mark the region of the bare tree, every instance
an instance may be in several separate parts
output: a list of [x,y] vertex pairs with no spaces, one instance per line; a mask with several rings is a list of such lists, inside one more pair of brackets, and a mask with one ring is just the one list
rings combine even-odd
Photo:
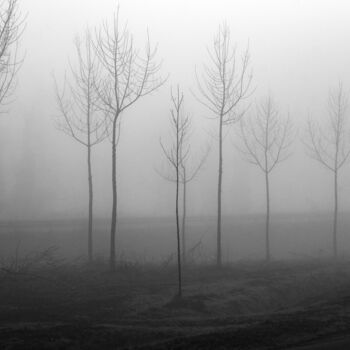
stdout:
[[3,109],[10,102],[9,99],[14,92],[15,84],[15,78],[23,60],[19,59],[17,54],[19,41],[24,29],[24,22],[26,17],[21,14],[19,6],[19,0],[1,0],[0,3],[0,105]]
[[214,39],[212,51],[208,49],[210,64],[204,66],[204,72],[200,78],[196,72],[197,83],[200,95],[195,97],[202,104],[213,114],[213,118],[218,119],[219,136],[218,139],[219,153],[218,176],[217,203],[217,265],[222,265],[222,241],[221,237],[222,189],[223,161],[223,127],[236,122],[242,117],[245,111],[244,109],[238,110],[239,104],[250,95],[250,90],[252,78],[252,73],[248,72],[250,60],[249,47],[245,50],[240,63],[237,57],[236,47],[231,45],[230,36],[230,29],[225,22],[219,29]]
[[265,237],[266,261],[270,261],[270,236],[269,232],[270,222],[270,173],[278,164],[288,158],[290,154],[289,149],[293,140],[292,124],[289,117],[284,119],[280,118],[279,113],[274,104],[272,98],[269,96],[257,106],[255,117],[247,118],[247,121],[242,119],[240,123],[240,135],[243,141],[243,148],[238,148],[244,155],[246,160],[250,163],[256,165],[264,173],[265,179],[266,201],[266,218]]
[[160,64],[155,61],[157,47],[152,49],[148,38],[143,57],[134,46],[133,36],[129,31],[126,25],[121,27],[119,16],[119,6],[114,18],[111,29],[105,21],[96,32],[94,47],[100,62],[103,68],[103,79],[102,84],[98,87],[99,103],[101,108],[110,119],[112,144],[112,209],[110,239],[110,267],[112,271],[115,270],[116,253],[115,252],[115,241],[117,222],[117,178],[116,153],[118,126],[119,120],[123,113],[140,99],[158,89],[166,81],[158,77],[160,69]]
[[86,30],[85,34],[83,38],[77,37],[75,41],[75,46],[77,58],[77,68],[70,65],[71,77],[71,82],[66,81],[62,91],[59,90],[55,81],[56,97],[60,115],[57,121],[57,128],[73,138],[76,141],[86,147],[87,153],[88,189],[88,258],[91,263],[93,256],[93,187],[92,164],[92,147],[103,141],[107,135],[104,115],[99,111],[97,106],[98,96],[95,88],[100,85],[100,71],[98,62],[93,50],[90,30]]
[[[187,247],[186,241],[187,241],[186,233],[187,211],[187,187],[190,182],[196,178],[203,166],[206,160],[210,150],[209,144],[207,145],[200,155],[194,155],[191,148],[191,142],[190,142],[192,127],[192,123],[190,117],[186,116],[183,121],[186,125],[186,128],[184,128],[182,137],[179,140],[180,144],[179,146],[180,150],[179,161],[179,181],[182,186],[182,205],[181,236],[182,265],[186,265]],[[173,166],[173,162],[169,161],[167,156],[168,161],[168,165],[170,165],[171,169],[161,170],[156,169],[157,173],[163,178],[168,181],[176,183],[177,168]],[[174,130],[176,126],[172,122],[172,126]]]
[[175,209],[176,225],[177,247],[178,284],[178,295],[182,297],[182,282],[181,255],[180,230],[179,207],[179,187],[181,179],[181,172],[183,161],[188,151],[183,149],[184,141],[189,129],[190,121],[189,117],[184,115],[183,110],[183,103],[184,97],[178,85],[175,96],[171,90],[171,100],[172,104],[171,113],[171,123],[173,138],[173,143],[168,147],[164,145],[160,138],[160,144],[163,152],[168,162],[174,170],[175,174],[176,191],[175,192]]
[[338,174],[340,170],[347,161],[350,153],[350,148],[347,125],[348,121],[347,113],[348,101],[348,96],[344,91],[342,83],[340,81],[338,88],[330,91],[328,101],[328,121],[324,128],[312,121],[309,117],[308,124],[308,138],[305,143],[309,156],[316,160],[333,173],[334,183],[334,200],[333,223],[333,255],[336,259],[338,254],[337,243],[338,202]]
[[12,97],[16,86],[16,75],[24,59],[18,59],[18,48],[20,39],[25,27],[25,22],[26,16],[23,16],[20,10],[19,4],[19,0],[0,0],[0,114],[5,114],[8,110],[8,105],[12,102],[10,98]]

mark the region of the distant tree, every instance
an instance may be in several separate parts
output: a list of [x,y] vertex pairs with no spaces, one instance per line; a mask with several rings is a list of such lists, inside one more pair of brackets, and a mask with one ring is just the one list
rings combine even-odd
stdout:
[[128,108],[132,106],[141,98],[151,93],[164,84],[165,80],[158,77],[161,65],[155,61],[157,47],[153,50],[150,45],[149,36],[146,44],[144,56],[140,55],[139,51],[135,48],[133,36],[129,31],[126,25],[121,28],[119,17],[119,6],[115,15],[111,29],[105,21],[96,32],[94,43],[94,47],[100,62],[103,68],[102,80],[102,84],[98,86],[99,103],[100,107],[106,114],[110,120],[112,148],[112,207],[110,239],[110,269],[114,272],[116,263],[115,241],[117,222],[117,178],[116,151],[118,135],[118,124],[122,115]]
[[199,157],[196,163],[190,156],[190,145],[186,151],[181,153],[181,182],[183,187],[182,200],[183,198],[182,209],[182,224],[181,229],[182,235],[182,254],[183,264],[186,265],[187,259],[187,236],[186,232],[187,214],[187,186],[191,181],[195,179],[200,171],[206,160],[210,149],[208,145],[203,152]]
[[[181,239],[182,264],[186,266],[187,256],[187,245],[186,243],[187,239],[186,234],[187,212],[187,187],[190,182],[196,178],[207,158],[210,148],[209,146],[206,146],[201,155],[194,155],[192,151],[190,138],[191,140],[192,123],[189,116],[182,116],[181,120],[187,126],[183,129],[183,133],[179,139],[180,144],[179,147],[180,151],[179,156],[179,181],[182,186],[182,206]],[[174,162],[169,160],[170,153],[164,149],[163,144],[161,143],[164,154],[165,154],[171,169],[163,170],[157,170],[158,174],[163,178],[168,181],[176,183],[177,168],[174,166]],[[173,134],[176,135],[176,126],[172,121],[171,126],[173,130]],[[175,148],[175,142],[172,147]],[[181,114],[185,114],[183,110]]]
[[95,87],[100,85],[100,72],[99,65],[93,50],[90,31],[87,29],[83,38],[77,37],[75,41],[75,45],[77,60],[76,68],[70,65],[71,77],[70,82],[65,81],[63,89],[60,92],[55,81],[56,98],[60,114],[56,121],[57,128],[73,138],[76,141],[86,147],[87,153],[88,189],[89,202],[88,203],[88,258],[91,263],[93,256],[93,186],[92,163],[92,148],[96,145],[104,140],[107,135],[104,115],[99,110],[97,106],[98,95]]
[[0,114],[6,114],[8,111],[8,105],[12,102],[10,98],[11,98],[15,90],[16,84],[16,76],[23,61],[23,58],[18,58],[18,48],[20,39],[25,27],[26,16],[22,15],[19,5],[19,0],[0,0]]
[[348,117],[347,113],[348,101],[348,96],[344,91],[342,83],[340,82],[337,89],[330,91],[328,101],[328,117],[327,124],[323,127],[309,118],[307,127],[308,137],[305,142],[309,156],[316,160],[333,173],[334,185],[333,189],[334,193],[333,228],[333,255],[336,259],[338,255],[337,240],[338,206],[338,175],[340,170],[347,161],[350,153],[350,147],[348,135]]
[[255,116],[240,121],[240,135],[243,141],[243,148],[238,147],[248,162],[257,166],[264,173],[265,179],[266,201],[266,219],[265,236],[266,262],[271,260],[270,248],[270,173],[278,164],[288,158],[289,154],[289,149],[293,140],[292,125],[289,117],[282,119],[273,102],[272,98],[269,96],[257,106]]
[[0,104],[3,113],[3,108],[9,104],[9,99],[13,94],[15,86],[15,78],[23,60],[18,58],[18,49],[19,41],[25,26],[24,24],[26,17],[21,14],[19,6],[19,0],[0,0]]
[[218,119],[218,123],[219,135],[218,139],[219,153],[218,176],[217,203],[217,265],[222,265],[222,240],[221,236],[222,196],[223,154],[223,127],[236,122],[243,116],[245,110],[238,110],[240,103],[245,99],[251,95],[250,90],[252,78],[252,74],[248,72],[250,60],[249,48],[246,49],[239,64],[237,57],[236,47],[231,45],[230,36],[230,30],[227,24],[225,23],[219,27],[218,32],[214,38],[212,50],[208,50],[210,60],[210,64],[204,66],[204,72],[201,77],[196,74],[199,96],[196,96],[197,100],[202,104],[213,114],[213,118]]
[[184,98],[183,94],[177,86],[176,94],[175,96],[171,90],[171,97],[172,107],[170,111],[172,115],[170,119],[173,138],[171,146],[166,146],[160,138],[160,144],[163,152],[167,160],[173,169],[175,174],[174,180],[176,185],[175,198],[175,210],[176,226],[177,248],[178,283],[178,295],[182,297],[182,278],[181,255],[180,230],[179,207],[179,189],[181,178],[182,165],[186,154],[183,148],[185,138],[188,133],[190,122],[189,117],[184,115],[183,110],[183,102]]

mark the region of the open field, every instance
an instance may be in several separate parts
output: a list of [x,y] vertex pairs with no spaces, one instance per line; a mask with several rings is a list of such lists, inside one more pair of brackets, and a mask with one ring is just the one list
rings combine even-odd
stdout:
[[[86,255],[87,245],[87,231],[86,220],[48,220],[44,221],[28,221],[4,222],[0,223],[0,256],[12,255],[18,247],[23,255],[27,252],[39,251],[52,246],[59,248],[61,255],[68,258],[76,258]],[[271,248],[273,257],[277,259],[326,258],[331,252],[331,241],[332,219],[331,214],[274,214],[271,219]],[[142,263],[162,262],[170,259],[176,248],[175,218],[120,218],[117,235],[117,251],[119,259]],[[246,215],[234,217],[225,217],[223,221],[223,257],[225,262],[232,262],[249,259],[262,259],[264,255],[264,215]],[[189,217],[188,221],[187,234],[189,250],[194,247],[193,258],[198,262],[213,262],[215,254],[215,243],[216,221],[215,217],[195,218]],[[94,248],[96,257],[104,257],[108,255],[109,249],[110,220],[96,219],[94,227]],[[338,237],[339,241],[339,255],[350,255],[350,215],[345,213],[339,215]]]

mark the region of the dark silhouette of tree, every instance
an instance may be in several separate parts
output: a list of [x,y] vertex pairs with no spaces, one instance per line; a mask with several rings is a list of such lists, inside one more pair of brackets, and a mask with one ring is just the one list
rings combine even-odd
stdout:
[[236,122],[243,116],[245,109],[238,110],[240,103],[250,95],[250,90],[252,78],[252,74],[248,72],[250,60],[249,48],[246,49],[240,61],[237,57],[236,47],[231,45],[230,36],[230,30],[227,24],[225,23],[219,27],[218,32],[214,38],[212,50],[208,50],[210,60],[209,64],[204,66],[204,71],[201,77],[196,74],[199,96],[196,96],[197,100],[207,108],[213,116],[213,118],[218,119],[219,138],[218,139],[219,153],[218,176],[217,203],[217,265],[221,267],[222,261],[222,234],[221,230],[222,202],[223,153],[223,127]]
[[340,82],[338,88],[330,91],[328,101],[328,118],[327,123],[324,127],[313,121],[309,117],[308,124],[308,137],[304,142],[307,148],[308,154],[310,157],[316,160],[333,173],[334,185],[334,200],[333,223],[333,255],[336,260],[338,255],[337,238],[338,208],[338,176],[340,170],[348,160],[350,152],[350,146],[348,136],[348,118],[347,114],[348,100],[348,96],[344,91],[342,83]]
[[75,41],[75,45],[77,58],[77,67],[70,66],[71,77],[70,82],[65,81],[63,91],[60,92],[56,84],[56,98],[60,114],[57,120],[57,128],[73,138],[76,141],[86,147],[87,153],[88,187],[88,258],[90,263],[93,258],[93,186],[92,163],[92,148],[96,145],[104,140],[107,135],[104,115],[99,110],[97,105],[98,97],[95,87],[100,85],[100,69],[99,64],[93,50],[90,31],[87,29],[83,38],[77,37]]
[[182,162],[188,151],[183,149],[184,141],[189,129],[190,123],[189,117],[184,115],[183,110],[183,102],[184,98],[183,94],[177,86],[176,94],[175,96],[171,90],[171,97],[172,107],[170,111],[171,113],[171,118],[170,118],[173,140],[172,144],[168,147],[164,145],[160,138],[160,144],[163,152],[167,160],[173,169],[175,174],[176,191],[175,192],[175,208],[176,226],[177,248],[178,283],[178,296],[182,297],[182,278],[181,255],[180,230],[179,207],[179,187],[181,179]]
[[[162,147],[168,161],[167,168],[160,170],[156,169],[157,173],[165,180],[176,183],[177,174],[178,172],[179,180],[182,186],[182,205],[181,236],[182,265],[186,265],[187,257],[187,245],[186,243],[187,239],[186,234],[187,212],[187,187],[189,183],[197,177],[205,162],[209,153],[210,148],[208,144],[199,156],[193,154],[191,146],[192,123],[189,116],[183,116],[184,112],[183,110],[181,120],[186,126],[182,131],[182,135],[179,139],[180,144],[179,145],[180,152],[179,153],[179,167],[174,167],[174,162],[169,160],[168,156],[170,155],[169,151],[165,151],[164,147]],[[173,134],[176,135],[176,126],[172,119],[172,124]],[[175,148],[177,144],[173,143],[173,148]]]
[[126,25],[121,27],[119,16],[119,8],[118,6],[111,29],[105,21],[96,32],[94,43],[94,47],[102,67],[103,67],[102,82],[97,88],[100,108],[105,112],[110,121],[112,148],[112,206],[110,240],[110,269],[114,272],[116,259],[115,241],[117,224],[117,177],[116,153],[118,134],[118,124],[123,113],[140,99],[158,89],[166,81],[158,76],[161,65],[155,61],[157,48],[152,49],[150,43],[148,33],[147,34],[147,41],[144,56],[140,55],[139,51],[135,48],[133,36],[129,31]]
[[265,178],[266,200],[266,218],[265,237],[266,261],[270,261],[271,257],[270,250],[270,173],[275,169],[276,165],[288,158],[290,154],[289,149],[293,140],[292,124],[289,117],[282,119],[273,102],[272,98],[269,96],[257,106],[255,115],[246,120],[242,119],[240,123],[240,135],[243,141],[243,148],[238,147],[248,162],[257,166],[264,174]]

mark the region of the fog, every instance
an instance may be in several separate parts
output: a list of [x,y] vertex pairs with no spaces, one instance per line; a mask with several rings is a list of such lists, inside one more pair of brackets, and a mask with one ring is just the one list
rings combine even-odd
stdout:
[[[120,1],[120,15],[122,22],[126,21],[139,47],[143,49],[148,29],[152,43],[159,44],[158,58],[163,60],[161,74],[170,76],[165,85],[135,105],[122,116],[123,128],[118,150],[117,171],[119,198],[118,216],[123,217],[173,216],[173,185],[160,177],[155,170],[166,163],[159,144],[159,137],[166,137],[169,127],[170,87],[179,83],[185,94],[185,107],[194,124],[193,149],[198,151],[207,141],[212,145],[209,157],[198,177],[189,187],[188,208],[189,216],[216,216],[217,169],[217,120],[210,119],[210,113],[192,95],[197,92],[195,68],[200,71],[208,61],[207,48],[212,45],[213,37],[221,21],[226,21],[231,30],[232,41],[237,43],[238,52],[242,52],[249,42],[254,89],[248,114],[254,112],[254,103],[271,92],[282,116],[289,112],[298,133],[291,158],[276,169],[271,176],[271,209],[273,213],[289,212],[319,213],[332,211],[332,178],[329,172],[305,154],[305,148],[300,140],[305,133],[307,114],[320,121],[326,118],[329,88],[336,87],[340,79],[349,92],[350,26],[347,16],[350,7],[346,1],[338,1],[336,7],[332,1],[178,1],[132,1]],[[26,0],[21,4],[23,13],[28,13],[26,29],[21,40],[20,52],[26,57],[17,77],[17,86],[13,102],[0,119],[0,143],[1,175],[0,220],[71,218],[84,218],[87,214],[87,182],[85,149],[55,128],[54,119],[58,112],[54,91],[54,76],[61,84],[70,59],[74,62],[73,38],[84,31],[88,24],[92,29],[105,20],[111,21],[116,7],[115,1],[72,0],[68,1]],[[234,124],[229,130],[224,142],[223,213],[227,216],[265,212],[264,180],[257,168],[245,162],[234,146],[237,138]],[[105,142],[94,149],[93,158],[95,193],[94,215],[103,218],[110,218],[111,186],[110,144]],[[340,211],[348,212],[350,208],[349,166],[340,173]]]
[[206,349],[350,349],[350,3],[344,0],[117,0],[0,0],[0,349]]

